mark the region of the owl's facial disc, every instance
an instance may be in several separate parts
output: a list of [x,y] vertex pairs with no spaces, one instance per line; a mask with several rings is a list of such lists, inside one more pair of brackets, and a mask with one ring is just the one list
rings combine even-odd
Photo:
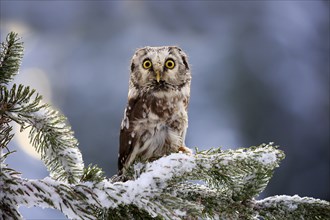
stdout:
[[164,47],[147,47],[139,49],[135,54],[132,59],[131,70],[131,79],[134,86],[148,90],[150,89],[154,91],[161,91],[181,88],[183,86],[188,82],[189,82],[191,77],[187,60],[186,56],[183,51],[179,48],[174,46]]

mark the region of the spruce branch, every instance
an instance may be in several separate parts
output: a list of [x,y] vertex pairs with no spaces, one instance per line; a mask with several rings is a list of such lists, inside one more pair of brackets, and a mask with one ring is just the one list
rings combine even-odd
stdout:
[[42,110],[33,114],[33,117],[27,119],[27,123],[31,126],[30,135],[31,140],[37,151],[41,153],[41,157],[50,172],[50,176],[56,180],[67,181],[70,183],[74,183],[78,182],[83,174],[83,168],[84,166],[81,153],[78,148],[78,142],[73,135],[73,132],[70,127],[66,125],[66,119],[63,115],[47,106],[45,106]]
[[15,205],[9,201],[0,200],[0,218],[3,219],[10,219],[17,220],[24,219],[18,211],[18,207],[19,206]]
[[274,196],[266,198],[255,203],[255,209],[259,212],[260,216],[266,219],[272,220],[273,219],[284,219],[293,220],[300,219],[313,220],[330,219],[330,203],[326,201],[321,200],[308,197],[290,196],[283,195],[281,196]]
[[104,171],[96,165],[89,164],[87,168],[86,166],[83,171],[83,174],[81,178],[80,182],[87,182],[89,181],[100,182],[104,180],[105,180]]
[[[66,118],[46,104],[42,104],[42,97],[29,87],[14,84],[11,89],[7,89],[7,85],[0,85],[0,112],[1,132],[5,135],[0,137],[0,143],[5,147],[13,136],[9,134],[11,129],[8,123],[11,121],[15,121],[21,126],[21,130],[30,128],[30,139],[37,152],[41,153],[41,157],[50,173],[51,177],[63,181],[67,181],[71,183],[79,181],[83,173],[83,163],[81,154],[78,148],[78,141],[74,138],[73,133],[70,127],[66,125]],[[23,52],[23,45],[19,40],[16,33],[11,32],[7,37],[5,42],[1,44],[0,75],[0,83],[7,84],[18,71]]]
[[[21,215],[18,211],[18,205],[20,205],[16,203],[12,203],[5,198],[6,191],[3,190],[6,185],[6,177],[6,173],[10,176],[18,176],[21,174],[20,173],[12,169],[7,167],[7,164],[4,163],[6,158],[9,157],[7,156],[11,154],[14,153],[10,151],[5,154],[3,152],[3,148],[0,148],[0,200],[0,219],[22,219]],[[12,179],[11,178],[8,182],[9,182],[13,183]]]
[[255,196],[263,191],[271,177],[274,169],[279,166],[280,161],[284,159],[285,156],[283,152],[277,149],[278,148],[271,143],[269,145],[263,144],[257,147],[244,148],[235,150],[231,150],[221,151],[221,149],[214,149],[205,151],[201,151],[196,153],[198,172],[194,172],[190,174],[190,179],[205,180],[210,187],[220,189],[226,190],[232,193],[233,200],[242,201]]
[[8,148],[7,147],[8,143],[10,142],[14,135],[10,132],[12,132],[12,126],[9,125],[10,119],[3,117],[0,114],[0,149]]
[[[17,119],[20,118],[30,118],[32,113],[36,112],[47,106],[45,105],[39,105],[42,98],[38,93],[35,97],[31,97],[35,94],[36,91],[28,86],[26,87],[20,84],[19,86],[13,84],[12,88],[8,91],[7,86],[0,85],[0,105],[1,107],[0,112],[3,117],[8,116],[6,117],[15,121],[24,127],[24,121]],[[34,99],[31,101],[32,98]]]
[[29,135],[32,144],[35,148],[37,152],[41,154],[41,158],[44,162],[52,178],[63,181],[68,181],[71,183],[78,182],[83,174],[83,167],[84,167],[81,154],[78,148],[78,141],[74,138],[73,133],[70,127],[66,125],[66,118],[57,111],[53,110],[48,104],[42,104],[42,97],[29,87],[14,84],[9,91],[6,86],[0,86],[0,94],[1,118],[6,118],[15,121],[21,126],[21,130],[29,128],[31,129]]
[[[216,216],[220,216],[231,219],[242,218],[249,219],[249,217],[257,215],[250,204],[256,191],[261,191],[268,182],[269,178],[249,188],[241,198],[237,197],[238,188],[244,188],[252,178],[245,178],[245,181],[235,182],[240,178],[252,175],[256,172],[266,173],[270,173],[277,167],[279,163],[284,157],[284,153],[271,144],[243,149],[223,151],[219,149],[197,152],[194,158],[192,171],[183,173],[174,177],[169,180],[162,196],[175,195],[173,201],[174,207],[169,204],[163,205],[169,209],[182,208],[177,210],[183,212],[189,216],[206,216],[212,218]],[[134,165],[132,170],[127,173],[131,176],[125,178],[134,180],[149,172],[149,165],[140,163]],[[187,183],[188,180],[205,180],[207,184],[202,185]],[[171,172],[163,167],[159,172]],[[255,175],[259,178],[263,178],[263,175]],[[157,196],[157,200],[161,200],[160,196]],[[180,200],[185,202],[180,204]]]
[[[148,172],[135,181],[120,182],[114,183],[108,180],[104,180],[98,183],[92,182],[86,182],[75,185],[57,181],[48,177],[42,180],[30,180],[24,179],[6,172],[1,172],[2,186],[2,191],[6,193],[3,199],[13,204],[24,205],[28,207],[36,205],[43,207],[58,209],[71,219],[95,219],[95,213],[101,210],[111,209],[115,209],[122,205],[122,207],[127,207],[131,210],[136,207],[153,218],[159,215],[166,219],[181,219],[174,215],[180,215],[180,212],[164,208],[163,204],[159,201],[153,198],[160,195],[166,186],[166,182],[176,175],[191,171],[191,167],[184,163],[193,159],[185,155],[172,155],[162,160],[153,162],[149,167]],[[171,173],[169,176],[166,172],[161,174],[157,173],[160,169],[165,167],[169,171],[173,171],[178,174]],[[144,213],[140,211],[137,213]]]
[[[233,167],[245,160],[255,160],[266,166],[275,168],[277,163],[281,160],[282,154],[267,144],[259,147],[254,147],[249,153],[249,157],[242,157],[242,149],[236,150],[222,151],[209,157],[196,155],[190,156],[181,153],[168,155],[152,162],[133,166],[136,177],[124,182],[115,182],[105,179],[99,182],[85,182],[77,184],[72,184],[56,181],[50,178],[46,178],[42,180],[29,180],[23,179],[16,175],[2,174],[2,188],[6,195],[5,200],[13,204],[24,205],[29,207],[36,205],[61,210],[69,219],[95,219],[95,217],[103,219],[185,219],[202,217],[214,219],[254,219],[261,216],[267,219],[276,219],[280,214],[275,211],[282,208],[281,203],[272,203],[273,199],[257,201],[252,197],[243,201],[234,200],[231,192],[236,190],[229,185],[223,188],[215,188],[211,185],[202,185],[190,181],[190,177],[196,177],[201,170],[206,176],[205,167],[212,169],[219,165],[215,161],[229,162]],[[290,219],[299,216],[309,220],[311,216],[326,216],[330,206],[329,202],[317,200],[306,200],[300,204],[293,206],[285,213],[286,218]],[[275,158],[267,159],[271,152],[265,149],[273,150]],[[230,155],[236,155],[233,160],[227,161]],[[215,173],[210,173],[209,178],[213,177]],[[299,207],[294,209],[292,207]]]
[[23,44],[18,37],[17,33],[12,32],[7,35],[6,40],[6,41],[1,43],[0,62],[0,84],[5,84],[9,83],[18,72],[21,62],[22,56],[23,58]]
[[92,212],[85,200],[84,201],[85,196],[80,192],[75,192],[73,188],[66,184],[59,182],[57,182],[50,178],[48,178],[41,180],[29,180],[20,178],[16,176],[11,176],[8,174],[3,172],[1,175],[1,179],[3,184],[2,190],[7,193],[3,196],[2,200],[10,204],[14,204],[23,205],[29,207],[37,206],[45,208],[50,208],[57,209],[64,213],[67,217],[71,218],[80,219],[92,219]]
[[162,220],[162,218],[160,217],[151,217],[146,211],[142,210],[140,210],[137,206],[133,205],[120,205],[117,208],[113,209],[108,209],[102,210],[96,215],[97,219],[110,220],[121,220],[125,219],[144,220]]

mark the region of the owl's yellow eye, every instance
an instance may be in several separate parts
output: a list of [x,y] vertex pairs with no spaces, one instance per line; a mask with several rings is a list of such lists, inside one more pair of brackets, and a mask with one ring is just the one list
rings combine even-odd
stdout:
[[165,62],[165,67],[169,69],[173,69],[175,66],[175,62],[173,61],[175,60],[169,59]]
[[148,69],[152,67],[152,64],[150,60],[148,59],[144,61],[142,65],[144,69]]

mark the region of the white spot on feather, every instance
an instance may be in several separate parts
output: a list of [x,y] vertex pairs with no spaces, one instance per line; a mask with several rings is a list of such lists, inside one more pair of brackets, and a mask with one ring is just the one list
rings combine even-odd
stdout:
[[128,129],[129,129],[129,121],[128,117],[125,117],[125,128]]
[[149,114],[149,119],[155,121],[159,120],[159,116],[158,115],[151,112]]
[[126,114],[127,108],[125,108],[124,115],[124,117],[121,123],[121,129],[124,129],[124,126],[127,130],[129,127],[129,120]]

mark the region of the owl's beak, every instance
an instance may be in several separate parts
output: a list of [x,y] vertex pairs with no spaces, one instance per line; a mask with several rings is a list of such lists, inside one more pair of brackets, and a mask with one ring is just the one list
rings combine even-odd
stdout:
[[160,71],[156,71],[156,79],[157,83],[159,83],[161,76]]
[[155,63],[154,70],[156,74],[156,79],[157,83],[159,83],[161,79],[162,75],[162,63],[159,61]]

